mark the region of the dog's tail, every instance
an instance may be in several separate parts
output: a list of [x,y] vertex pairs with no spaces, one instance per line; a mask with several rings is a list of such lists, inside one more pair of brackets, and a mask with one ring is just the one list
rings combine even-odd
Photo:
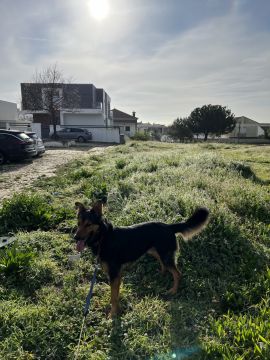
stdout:
[[176,224],[169,225],[170,229],[175,233],[179,233],[183,236],[184,240],[187,240],[191,238],[195,235],[199,233],[206,225],[208,222],[209,216],[209,212],[207,208],[202,207],[202,208],[197,209],[195,212],[187,221]]

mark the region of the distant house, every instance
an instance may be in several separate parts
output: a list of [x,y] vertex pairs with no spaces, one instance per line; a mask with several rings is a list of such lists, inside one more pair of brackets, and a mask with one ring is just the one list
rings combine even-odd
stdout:
[[[61,98],[61,105],[56,115],[57,128],[66,127],[72,127],[89,128],[93,135],[93,141],[120,142],[119,129],[113,128],[113,122],[110,113],[110,106],[111,100],[108,94],[102,88],[97,88],[92,84],[56,84],[55,89],[55,93],[56,101]],[[41,124],[41,130],[43,137],[48,137],[52,130],[52,126],[50,116],[48,112],[44,110],[44,100],[46,96],[46,92],[50,84],[34,83],[21,83],[22,109],[25,113],[33,114],[33,122]],[[33,96],[29,96],[32,92],[39,101],[33,101]],[[68,100],[73,97],[72,101]]]
[[0,100],[0,129],[8,129],[10,128],[15,129],[19,128],[20,129],[25,130],[28,128],[29,122],[19,118],[18,113],[17,105],[16,103]]
[[155,124],[138,122],[138,131],[141,132],[147,133],[152,137],[156,139],[161,139],[161,136],[165,135],[167,131],[167,127],[166,126],[161,124]]
[[9,123],[17,120],[17,107],[16,103],[9,102],[1,100],[0,101],[0,128],[5,129],[6,129]]
[[114,108],[112,111],[112,115],[113,121],[114,126],[118,126],[120,129],[120,133],[129,136],[129,137],[134,136],[137,131],[137,122],[138,118],[135,116],[136,114],[134,111],[131,115]]
[[242,117],[237,117],[235,118],[236,122],[236,125],[233,131],[229,134],[228,133],[228,137],[233,138],[254,138],[262,136],[264,136],[264,131],[260,125],[260,124],[253,120],[244,116],[240,116]]

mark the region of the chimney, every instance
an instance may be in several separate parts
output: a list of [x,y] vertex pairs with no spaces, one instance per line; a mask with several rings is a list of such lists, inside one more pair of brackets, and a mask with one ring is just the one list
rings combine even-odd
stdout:
[[133,117],[135,117],[136,113],[134,110],[132,113]]

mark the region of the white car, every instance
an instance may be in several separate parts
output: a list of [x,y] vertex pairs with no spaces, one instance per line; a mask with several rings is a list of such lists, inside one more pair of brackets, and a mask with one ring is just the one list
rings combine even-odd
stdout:
[[36,156],[39,156],[45,152],[45,147],[43,142],[41,138],[39,138],[37,134],[34,132],[27,132],[29,131],[25,132],[34,142],[34,145],[37,153]]

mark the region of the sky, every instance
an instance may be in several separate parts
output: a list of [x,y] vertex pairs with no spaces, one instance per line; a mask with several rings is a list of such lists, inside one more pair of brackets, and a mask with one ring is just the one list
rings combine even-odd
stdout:
[[108,3],[109,10],[103,19],[97,19],[90,11],[90,0],[0,0],[0,99],[20,103],[20,83],[31,81],[35,72],[56,64],[66,78],[75,83],[90,83],[105,90],[111,98],[111,107],[129,113],[135,111],[139,121],[170,124],[178,117],[188,116],[193,109],[208,104],[218,104],[228,107],[237,116],[246,116],[258,122],[270,122],[270,0],[98,0]]

